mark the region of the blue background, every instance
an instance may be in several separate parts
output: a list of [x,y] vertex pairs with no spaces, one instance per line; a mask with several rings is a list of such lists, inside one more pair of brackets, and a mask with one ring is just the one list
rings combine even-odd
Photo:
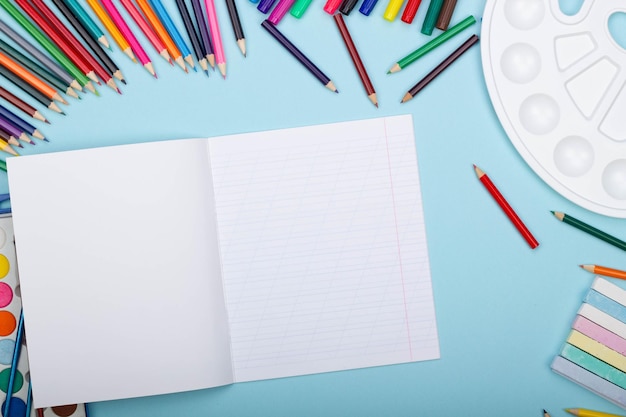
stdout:
[[[331,16],[322,11],[323,1],[315,0],[300,21],[288,15],[278,27],[332,79],[341,93],[335,94],[324,88],[259,26],[265,16],[246,0],[237,1],[249,52],[245,59],[237,49],[223,1],[216,1],[228,63],[226,81],[213,71],[208,79],[202,72],[186,74],[157,56],[143,37],[139,37],[153,59],[159,78],[155,79],[115,48],[112,55],[128,81],[121,96],[106,87],[100,87],[101,98],[89,93],[65,107],[66,117],[45,111],[52,125],[37,124],[51,142],[26,146],[22,153],[27,154],[188,137],[202,137],[410,113],[414,120],[441,349],[441,360],[231,385],[210,390],[91,404],[92,417],[227,416],[424,416],[483,415],[541,416],[545,407],[554,417],[565,416],[564,407],[581,407],[619,413],[621,409],[553,373],[548,366],[562,345],[593,276],[577,267],[586,262],[626,269],[624,252],[555,220],[549,210],[563,211],[625,239],[624,220],[602,216],[578,207],[552,190],[527,166],[507,138],[494,113],[483,78],[479,47],[474,47],[411,102],[399,104],[403,94],[472,32],[480,33],[478,24],[400,73],[387,76],[390,65],[429,39],[419,32],[429,1],[424,0],[412,25],[381,18],[387,3],[381,0],[369,18],[355,11],[345,19],[376,89],[380,106],[377,110],[367,98]],[[475,177],[473,163],[483,167],[542,244],[531,251]],[[453,24],[470,14],[481,18],[485,0],[460,0],[452,20]],[[179,27],[183,28],[173,0],[163,0]],[[574,12],[583,0],[562,1],[563,6]],[[6,175],[0,173],[0,193],[8,190]],[[163,338],[176,338],[176,329],[164,329]],[[3,10],[0,17],[17,27]],[[118,377],[132,380],[132,373]]]

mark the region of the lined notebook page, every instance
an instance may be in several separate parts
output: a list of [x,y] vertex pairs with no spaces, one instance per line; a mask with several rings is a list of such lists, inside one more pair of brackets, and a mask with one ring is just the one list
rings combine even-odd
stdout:
[[412,123],[411,116],[400,116],[212,139],[210,143],[225,291],[231,331],[232,355],[236,381],[248,381],[439,358],[439,351]]

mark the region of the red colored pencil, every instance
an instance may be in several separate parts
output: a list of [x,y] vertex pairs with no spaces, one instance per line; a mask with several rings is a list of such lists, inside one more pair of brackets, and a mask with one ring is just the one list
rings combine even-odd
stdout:
[[474,169],[478,178],[491,195],[495,200],[532,249],[536,248],[539,244],[538,242],[515,212],[490,179],[481,169],[474,165]]
[[416,14],[419,6],[421,2],[421,0],[408,0],[408,1],[403,11],[402,18],[401,16],[401,21],[402,21],[409,24],[413,21]]

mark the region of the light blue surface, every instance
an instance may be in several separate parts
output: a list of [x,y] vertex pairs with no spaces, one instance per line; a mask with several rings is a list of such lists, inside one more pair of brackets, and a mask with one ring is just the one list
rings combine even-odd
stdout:
[[[556,220],[549,210],[563,211],[621,238],[626,238],[625,220],[601,216],[574,205],[549,188],[522,160],[504,133],[491,106],[483,78],[479,47],[472,48],[413,100],[401,106],[400,101],[404,93],[456,47],[452,44],[442,46],[399,74],[386,75],[393,63],[430,39],[419,33],[428,3],[424,0],[412,25],[382,19],[383,6],[368,17],[354,13],[345,19],[378,94],[380,108],[376,109],[367,98],[332,18],[323,12],[323,0],[316,0],[301,19],[285,18],[279,28],[331,78],[341,93],[335,94],[323,87],[259,26],[265,17],[252,3],[240,1],[239,10],[247,44],[247,58],[237,49],[224,2],[217,2],[227,60],[227,80],[214,71],[209,79],[202,73],[187,73],[170,66],[150,49],[159,78],[155,79],[115,48],[113,55],[128,81],[121,96],[106,87],[100,87],[101,98],[89,94],[65,107],[67,117],[45,112],[53,125],[36,125],[51,141],[24,148],[25,154],[186,137],[202,137],[410,113],[414,119],[441,349],[441,360],[233,385],[209,390],[92,404],[91,417],[238,416],[541,416],[544,408],[554,417],[565,416],[564,407],[581,407],[625,414],[626,412],[549,370],[551,361],[560,351],[576,313],[594,278],[577,265],[590,263],[626,269],[626,253]],[[542,245],[531,251],[476,178],[472,167],[475,163],[487,172]],[[471,14],[480,19],[485,0],[467,0],[458,2],[452,24]],[[172,0],[163,3],[180,29],[184,28]],[[0,173],[0,192],[7,192],[6,176]],[[163,333],[164,338],[176,337],[176,333]],[[139,41],[150,47],[142,35]],[[0,19],[9,19],[2,10]],[[479,32],[479,24],[469,30]]]

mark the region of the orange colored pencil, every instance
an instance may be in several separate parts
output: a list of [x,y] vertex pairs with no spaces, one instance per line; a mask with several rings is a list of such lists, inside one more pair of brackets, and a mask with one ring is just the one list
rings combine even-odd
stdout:
[[579,266],[589,272],[599,275],[621,279],[626,280],[626,271],[619,270],[602,266],[594,265],[581,265]]
[[136,62],[135,56],[129,43],[122,34],[113,22],[98,0],[87,0],[87,2],[96,15],[105,27],[121,50],[134,62]]
[[158,53],[171,64],[173,64],[167,51],[167,49],[161,40],[144,18],[131,0],[121,0],[122,4],[137,25],[148,39]]
[[177,47],[158,17],[146,0],[136,0],[137,4],[152,27],[165,46],[171,57],[181,68],[187,72],[185,62],[180,51]]
[[52,100],[58,101],[64,104],[68,104],[54,88],[37,77],[31,72],[13,60],[3,53],[0,52],[0,64],[9,70],[46,96]]

